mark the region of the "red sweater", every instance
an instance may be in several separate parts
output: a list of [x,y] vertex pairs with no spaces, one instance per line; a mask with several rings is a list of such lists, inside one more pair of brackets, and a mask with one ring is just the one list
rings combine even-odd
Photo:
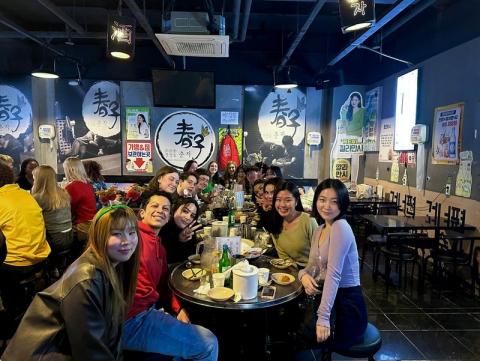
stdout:
[[138,221],[138,226],[140,233],[140,263],[135,294],[133,303],[128,312],[127,319],[130,319],[139,313],[148,309],[160,300],[160,305],[177,313],[181,310],[181,305],[168,286],[168,267],[166,253],[160,239],[155,233],[152,228],[141,221]]
[[76,180],[68,184],[64,189],[69,193],[71,200],[71,205],[72,219],[74,224],[78,224],[83,223],[89,221],[93,219],[96,213],[96,201],[94,192],[91,184]]

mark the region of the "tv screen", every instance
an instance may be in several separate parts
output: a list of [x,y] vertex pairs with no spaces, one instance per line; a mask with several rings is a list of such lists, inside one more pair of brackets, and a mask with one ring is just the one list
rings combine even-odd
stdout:
[[152,81],[154,101],[154,106],[169,107],[204,108],[215,108],[216,104],[214,74],[213,72],[204,72],[182,71],[153,69],[152,72]]
[[410,141],[411,129],[416,123],[417,104],[418,84],[418,68],[397,78],[396,112],[395,123],[394,150],[399,151],[404,151],[413,150],[414,146]]

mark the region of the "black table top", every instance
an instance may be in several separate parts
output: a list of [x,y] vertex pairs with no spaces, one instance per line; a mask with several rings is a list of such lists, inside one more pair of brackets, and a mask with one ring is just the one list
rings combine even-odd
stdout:
[[200,281],[189,281],[182,276],[182,272],[186,269],[185,263],[176,266],[170,275],[169,282],[171,288],[176,296],[182,299],[195,304],[218,309],[235,309],[242,310],[266,308],[282,304],[298,297],[302,292],[302,286],[300,282],[297,278],[298,270],[293,266],[286,269],[278,269],[270,265],[270,257],[264,255],[250,263],[260,268],[263,267],[270,269],[270,274],[278,272],[289,273],[295,277],[295,281],[288,285],[279,285],[272,282],[272,285],[276,287],[275,299],[270,300],[260,298],[261,287],[256,297],[249,300],[242,300],[236,303],[231,299],[223,302],[211,300],[207,295],[194,294],[193,290],[200,286]]
[[424,216],[409,217],[396,215],[373,215],[368,214],[360,216],[369,221],[375,226],[380,229],[392,229],[399,230],[403,229],[414,230],[450,230],[454,231],[471,230],[475,230],[476,227],[467,224],[463,225],[455,223],[448,222],[442,218],[437,225],[432,217]]

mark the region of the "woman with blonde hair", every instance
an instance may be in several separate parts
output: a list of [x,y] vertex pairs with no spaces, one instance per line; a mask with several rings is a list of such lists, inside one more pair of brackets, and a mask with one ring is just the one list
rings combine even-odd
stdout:
[[65,186],[65,190],[69,193],[71,202],[71,210],[73,226],[77,241],[79,241],[78,245],[83,252],[83,247],[87,239],[88,229],[93,218],[96,212],[96,200],[92,185],[90,183],[83,164],[80,159],[73,157],[68,157],[63,164],[64,171],[68,184]]
[[2,357],[2,361],[47,359],[64,360],[107,360],[118,361],[123,359],[121,343],[123,322],[128,308],[132,302],[135,291],[139,265],[138,230],[135,213],[128,207],[123,205],[114,205],[100,210],[96,215],[89,232],[87,249],[68,269],[60,280],[36,295]]
[[53,168],[47,165],[41,165],[33,170],[33,175],[34,181],[31,193],[42,209],[47,235],[47,240],[52,250],[52,254],[58,253],[71,247],[73,242],[73,237],[70,198],[69,194],[58,185],[56,179],[56,173]]

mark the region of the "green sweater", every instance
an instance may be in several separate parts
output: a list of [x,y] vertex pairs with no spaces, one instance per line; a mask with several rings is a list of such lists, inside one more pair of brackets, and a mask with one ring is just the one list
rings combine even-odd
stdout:
[[304,267],[308,262],[311,241],[314,231],[318,225],[315,219],[310,217],[310,215],[302,212],[295,226],[287,230],[283,230],[277,237],[273,236],[273,241],[279,257],[283,259],[290,258],[294,260],[300,266]]

